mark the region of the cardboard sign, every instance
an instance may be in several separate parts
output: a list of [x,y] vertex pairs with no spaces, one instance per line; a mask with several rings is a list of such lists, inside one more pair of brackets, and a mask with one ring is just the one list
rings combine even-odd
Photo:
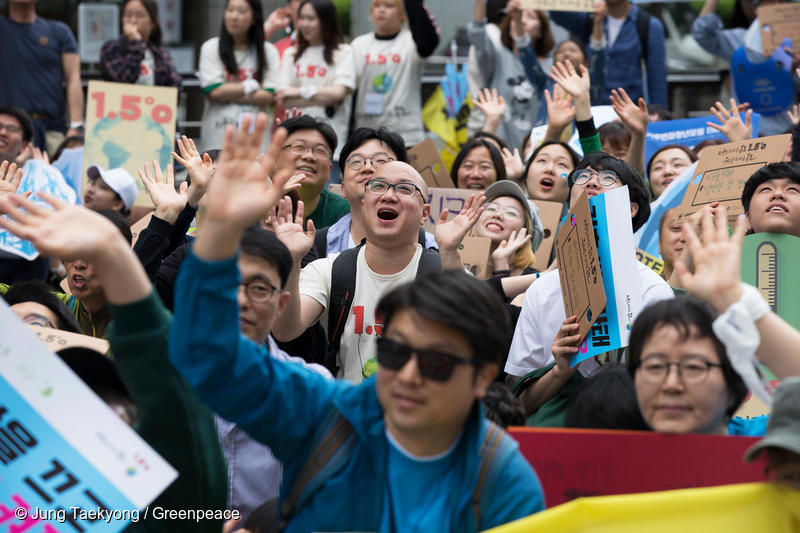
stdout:
[[106,354],[109,350],[110,343],[107,340],[56,329],[32,325],[27,326],[35,333],[39,341],[43,343],[51,352],[56,352],[63,349],[72,348],[87,348],[95,351],[101,354]]
[[593,12],[594,0],[521,0],[521,9],[549,10],[560,11],[570,11]]
[[332,183],[328,185],[328,191],[339,196],[343,196],[342,186],[343,185],[339,184]]
[[658,274],[661,275],[664,270],[664,265],[663,260],[659,258],[647,253],[642,250],[637,248],[636,251],[636,256],[637,260],[641,262],[646,266]]
[[0,476],[0,523],[5,531],[34,531],[64,531],[64,520],[71,522],[71,529],[89,532],[118,532],[129,522],[139,519],[138,510],[144,508],[177,477],[177,473],[138,435],[82,382],[57,356],[50,352],[4,303],[0,301]]
[[471,195],[477,192],[473,190],[449,188],[439,188],[431,187],[429,190],[428,202],[430,205],[430,215],[423,225],[424,229],[430,233],[434,232],[435,223],[438,218],[441,211],[446,208],[449,210],[448,220],[452,220],[463,208],[466,201]]
[[489,256],[491,249],[491,239],[488,237],[470,236],[466,236],[459,247],[461,257],[464,268],[480,279],[487,273],[488,268]]
[[703,435],[670,435],[651,432],[540,428],[520,428],[509,428],[509,432],[519,443],[521,452],[536,471],[544,489],[548,508],[579,497],[657,491],[759,481],[764,480],[764,464],[760,460],[750,464],[742,463],[743,452],[758,438]]
[[537,200],[532,201],[538,207],[540,216],[544,231],[544,238],[535,252],[535,258],[534,269],[544,272],[548,266],[553,246],[558,229],[563,203]]
[[800,4],[794,3],[784,3],[780,4],[759,6],[757,10],[759,21],[761,25],[761,31],[763,54],[769,57],[782,43],[784,37],[792,40],[792,46],[795,51],[800,50]]
[[717,201],[723,206],[727,207],[729,222],[735,222],[736,217],[743,212],[741,197],[745,182],[754,173],[767,164],[781,161],[791,139],[789,134],[742,141],[709,147],[703,151],[695,172],[695,176],[689,184],[678,213],[679,220],[684,220],[700,210],[705,206]]
[[450,188],[456,188],[442,160],[438,150],[433,140],[428,138],[408,150],[408,154],[409,164],[417,170],[423,178],[429,187]]
[[606,305],[606,299],[592,224],[588,197],[584,192],[568,215],[567,220],[556,238],[555,244],[561,288],[567,317],[578,316],[580,337],[584,338],[600,315]]
[[140,234],[143,230],[147,228],[155,212],[151,212],[146,215],[140,219],[134,224],[130,228],[132,236],[132,241],[131,246],[135,245],[138,239]]
[[84,182],[88,167],[95,164],[106,170],[119,167],[124,168],[136,179],[140,189],[135,205],[153,206],[149,196],[138,178],[138,172],[146,162],[157,160],[163,169],[171,163],[171,153],[174,144],[176,120],[177,88],[165,87],[90,81],[88,86],[83,173]]

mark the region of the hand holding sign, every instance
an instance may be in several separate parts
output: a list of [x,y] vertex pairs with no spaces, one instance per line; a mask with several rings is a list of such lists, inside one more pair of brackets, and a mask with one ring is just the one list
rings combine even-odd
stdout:
[[580,327],[577,316],[571,316],[564,320],[556,336],[552,345],[552,353],[560,371],[565,372],[577,370],[577,365],[571,367],[571,361],[574,355],[578,353],[579,346],[582,340],[579,330]]

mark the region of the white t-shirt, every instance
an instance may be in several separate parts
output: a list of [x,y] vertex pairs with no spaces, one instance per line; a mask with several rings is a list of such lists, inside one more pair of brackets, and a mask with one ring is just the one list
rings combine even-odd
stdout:
[[[339,377],[357,384],[374,373],[377,369],[375,340],[382,332],[382,324],[376,323],[375,310],[377,303],[384,294],[396,286],[415,279],[419,262],[423,248],[417,244],[417,249],[411,261],[398,273],[387,275],[377,274],[366,264],[364,247],[359,252],[357,260],[356,280],[354,297],[341,339],[337,362],[340,368]],[[331,291],[332,264],[338,254],[331,255],[314,261],[301,270],[299,284],[300,294],[312,297],[326,309],[319,319],[326,331],[328,327],[328,301]]]
[[[333,65],[328,65],[324,58],[324,45],[308,47],[298,61],[295,63],[296,46],[292,46],[285,51],[282,60],[278,84],[278,88],[297,87],[308,85],[320,88],[338,85],[344,86],[352,90],[356,89],[356,74],[351,45],[340,44],[333,54]],[[340,150],[348,138],[348,128],[352,105],[352,95],[348,94],[338,106],[332,118],[327,116],[325,108],[318,106],[302,107],[303,114],[326,120],[333,128],[338,138],[338,144],[333,159],[338,161]]]
[[[566,318],[558,269],[544,274],[531,285],[526,292],[520,316],[517,323],[505,368],[506,373],[519,377],[555,362],[552,353],[552,345],[560,327]],[[642,308],[662,300],[675,297],[673,291],[663,279],[641,262],[637,261],[637,267],[642,293]],[[592,358],[579,364],[579,371],[587,377],[593,374],[600,365]]]
[[[239,83],[254,77],[257,61],[255,49],[235,50],[234,53],[239,71],[234,74],[228,72],[219,56],[218,47],[219,38],[215,37],[205,42],[201,47],[199,63],[199,75],[202,89],[206,90],[227,82]],[[245,113],[269,112],[269,106],[256,106],[231,102],[214,102],[207,100],[201,128],[201,151],[221,148],[225,129],[228,124],[238,125]],[[268,42],[264,42],[267,66],[262,76],[261,85],[264,89],[273,90],[277,87],[278,76],[280,65],[280,57],[274,45]],[[263,146],[264,151],[269,143],[269,135],[265,135]]]
[[135,84],[147,85],[151,86],[155,84],[155,63],[152,51],[146,47],[143,59],[140,63],[140,75]]
[[378,39],[373,32],[362,35],[351,41],[358,79],[358,95],[356,103],[356,127],[378,128],[384,126],[403,136],[407,147],[423,141],[425,137],[421,114],[421,80],[423,60],[417,51],[416,45],[409,30],[404,28],[394,39]]
[[609,15],[606,18],[607,22],[608,38],[608,47],[611,48],[615,42],[617,38],[626,19],[626,17],[620,18],[616,18]]

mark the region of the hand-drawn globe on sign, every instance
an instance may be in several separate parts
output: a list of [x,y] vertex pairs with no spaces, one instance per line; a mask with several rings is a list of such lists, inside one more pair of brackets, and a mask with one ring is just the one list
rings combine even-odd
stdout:
[[100,120],[92,130],[93,142],[87,142],[85,158],[91,164],[97,164],[106,169],[124,167],[134,176],[144,163],[157,159],[163,168],[170,164],[171,160],[172,141],[161,124],[157,123],[148,116],[142,115],[137,121],[126,121],[118,117],[112,119],[107,117]]

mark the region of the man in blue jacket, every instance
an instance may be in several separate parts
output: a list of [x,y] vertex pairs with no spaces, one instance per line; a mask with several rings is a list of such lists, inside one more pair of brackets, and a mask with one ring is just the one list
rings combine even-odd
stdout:
[[[664,28],[660,20],[651,16],[628,0],[606,0],[607,14],[603,22],[606,43],[605,72],[606,87],[602,91],[602,103],[610,105],[609,94],[612,89],[623,87],[634,102],[640,97],[645,98],[648,104],[657,104],[668,108],[666,54]],[[585,13],[552,11],[550,14],[553,21],[562,26],[588,47],[592,26],[593,13]],[[644,59],[645,71],[642,71],[642,59]],[[646,89],[642,83],[646,77]]]
[[[285,191],[294,187],[286,176],[276,175],[273,183],[264,183],[264,169],[255,161],[267,116],[259,115],[253,135],[248,133],[250,119],[245,119],[240,132],[227,131],[217,173],[209,191],[203,227],[179,273],[169,359],[210,407],[268,446],[285,467],[280,503],[287,531],[474,531],[497,526],[544,509],[543,494],[536,475],[517,449],[513,440],[485,419],[480,402],[506,355],[509,325],[501,303],[487,286],[461,273],[437,273],[389,293],[377,306],[385,324],[378,346],[378,374],[357,386],[341,381],[332,382],[304,368],[264,357],[264,348],[241,335],[238,324],[236,294],[240,281],[236,265],[238,245],[246,228],[270,211]],[[286,134],[278,129],[264,163],[271,168]]]

